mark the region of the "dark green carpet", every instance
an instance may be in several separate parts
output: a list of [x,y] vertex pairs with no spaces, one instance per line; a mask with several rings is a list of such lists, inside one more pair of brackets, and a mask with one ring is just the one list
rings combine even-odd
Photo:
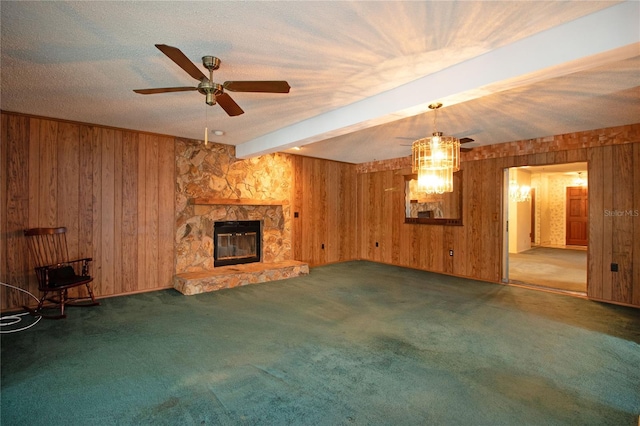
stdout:
[[224,425],[428,425],[535,425],[550,424],[637,425],[640,408],[640,311],[553,294],[478,282],[367,262],[353,262],[313,268],[309,276],[188,297],[172,290],[102,300],[100,308],[70,309],[67,320],[43,321],[24,333],[2,335],[1,425],[107,425],[111,424]]

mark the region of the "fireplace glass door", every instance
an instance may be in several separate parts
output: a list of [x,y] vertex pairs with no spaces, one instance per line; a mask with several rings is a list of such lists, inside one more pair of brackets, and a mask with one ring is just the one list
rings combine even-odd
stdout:
[[220,266],[245,263],[260,262],[260,221],[232,221],[230,222],[216,222],[214,225],[214,266]]

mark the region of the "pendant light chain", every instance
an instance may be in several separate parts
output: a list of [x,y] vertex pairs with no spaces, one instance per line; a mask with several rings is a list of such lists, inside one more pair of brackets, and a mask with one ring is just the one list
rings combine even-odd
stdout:
[[434,108],[433,126],[434,130],[434,136],[437,132],[437,114],[438,108]]

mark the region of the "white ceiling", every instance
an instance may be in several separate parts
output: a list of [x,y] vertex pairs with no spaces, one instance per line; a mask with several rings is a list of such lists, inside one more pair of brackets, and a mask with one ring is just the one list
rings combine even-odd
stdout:
[[[477,146],[640,122],[640,2],[470,1],[283,2],[258,1],[228,2],[42,2],[1,1],[1,108],[5,110],[203,140],[204,128],[224,130],[224,136],[210,136],[210,140],[237,146],[238,155],[243,158],[303,145],[300,154],[355,163],[410,156],[410,141],[433,132],[433,113],[426,106],[438,100],[445,105],[438,113],[437,128],[448,135],[473,138]],[[203,55],[215,55],[223,61],[213,80],[287,80],[292,88],[290,94],[230,93],[246,114],[229,118],[219,106],[207,107],[202,94],[189,92],[149,95],[134,94],[133,89],[195,85],[199,83],[153,46],[162,43],[180,48],[198,67]]]

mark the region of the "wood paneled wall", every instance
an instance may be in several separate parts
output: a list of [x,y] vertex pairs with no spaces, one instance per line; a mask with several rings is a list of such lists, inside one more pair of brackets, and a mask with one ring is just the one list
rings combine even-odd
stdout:
[[[143,291],[171,286],[174,267],[174,227],[175,167],[174,138],[143,133],[2,112],[0,196],[3,206],[0,221],[2,239],[0,243],[0,281],[28,290],[39,297],[31,260],[27,255],[23,230],[32,227],[67,226],[70,256],[89,256],[94,259],[92,270],[95,292],[99,297]],[[26,294],[2,286],[0,292],[2,310],[34,302]]]
[[[464,163],[463,168],[463,226],[445,226],[439,225],[405,224],[404,174],[407,170],[393,170],[358,174],[358,202],[359,256],[363,259],[491,281],[500,281],[500,263],[494,260],[500,258],[501,248],[500,234],[501,230],[500,192],[502,173],[495,159],[480,162]],[[449,250],[454,250],[454,256],[449,256]]]
[[[502,279],[502,192],[503,168],[588,161],[589,194],[588,296],[594,299],[640,307],[640,218],[636,214],[640,206],[640,124],[609,131],[607,137],[594,131],[553,138],[548,141],[528,141],[506,144],[474,149],[463,163],[463,226],[404,224],[404,158],[378,163],[379,171],[366,170],[368,165],[355,165],[293,155],[292,210],[292,240],[293,258],[315,265],[358,259],[363,259],[496,282]],[[67,225],[72,255],[94,257],[95,292],[101,297],[171,287],[174,270],[175,186],[175,138],[170,137],[3,112],[0,151],[0,232],[0,280],[38,294],[22,231],[28,227]],[[1,310],[32,302],[26,295],[2,286],[0,290]],[[611,263],[618,263],[619,272],[610,272]],[[616,141],[624,133],[625,142]]]
[[[593,148],[588,151],[589,213],[588,296],[593,299],[640,306],[640,143],[618,145]],[[617,272],[610,271],[613,262],[619,267]]]
[[[562,143],[552,139],[550,146],[554,151],[515,155],[491,153],[491,147],[484,147],[481,159],[463,161],[463,226],[404,224],[404,187],[403,176],[411,170],[397,168],[405,163],[396,161],[389,170],[375,164],[381,171],[367,171],[365,166],[359,165],[358,181],[358,227],[359,233],[358,256],[363,259],[496,282],[501,282],[503,261],[502,204],[503,169],[516,166],[557,164],[588,161],[589,199],[588,296],[593,299],[640,307],[640,218],[636,215],[640,207],[640,125],[633,125],[631,130],[612,132],[611,141],[603,141],[596,131],[572,135],[572,140],[594,139],[594,142],[580,148],[563,149]],[[611,263],[618,263],[619,272],[610,272]],[[624,142],[613,140],[623,134]],[[454,249],[454,257],[449,257],[449,249]]]
[[311,266],[357,259],[356,235],[356,180],[355,165],[300,156],[294,156],[293,162],[292,227],[292,239],[293,259],[308,262]]

